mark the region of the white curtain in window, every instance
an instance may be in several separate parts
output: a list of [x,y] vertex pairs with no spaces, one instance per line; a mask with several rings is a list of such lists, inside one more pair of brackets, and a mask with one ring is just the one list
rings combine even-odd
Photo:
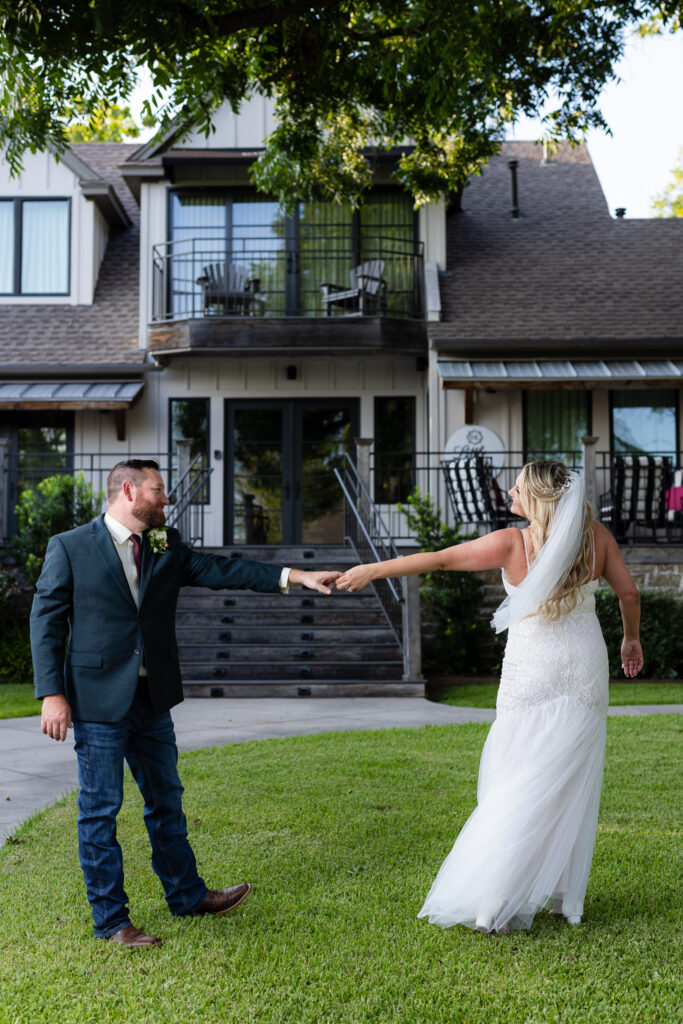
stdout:
[[14,289],[13,277],[14,273],[14,205],[12,201],[1,201],[0,206],[0,293],[11,293]]
[[24,201],[22,205],[22,248],[21,291],[25,294],[65,294],[68,289],[68,235],[69,221],[67,200],[51,201]]

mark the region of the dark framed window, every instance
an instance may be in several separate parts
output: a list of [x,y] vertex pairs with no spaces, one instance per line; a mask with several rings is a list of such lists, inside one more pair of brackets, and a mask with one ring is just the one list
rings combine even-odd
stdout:
[[678,447],[679,392],[674,389],[624,389],[610,391],[611,429],[611,440],[612,450],[618,453],[649,454],[677,453]]
[[23,491],[34,490],[45,477],[74,472],[74,412],[54,410],[0,412],[0,437],[9,438],[9,464],[4,497],[6,504],[4,511],[8,537],[16,531],[16,506]]
[[289,216],[284,214],[277,203],[246,188],[210,191],[183,189],[172,190],[169,195],[169,240],[172,265],[170,280],[172,311],[176,314],[191,313],[202,306],[202,290],[197,278],[206,277],[210,265],[231,263],[245,270],[248,279],[258,281],[258,293],[267,316],[314,315],[321,313],[321,284],[326,281],[348,289],[351,269],[372,260],[381,260],[393,313],[414,314],[419,298],[416,291],[419,276],[415,269],[417,219],[410,196],[395,188],[373,190],[356,212],[333,203],[301,202]]
[[[168,487],[170,492],[178,482],[179,476],[178,450],[177,441],[183,439],[191,440],[190,458],[193,469],[190,480],[191,485],[200,473],[208,468],[210,460],[210,447],[209,424],[210,402],[209,398],[187,398],[183,399],[169,398],[169,476]],[[198,503],[209,504],[210,498],[208,480],[194,500]]]
[[406,500],[414,488],[415,436],[415,400],[414,396],[402,397],[376,397],[374,401],[374,437],[375,441],[374,474],[375,502],[385,504],[393,504]]
[[70,200],[48,198],[0,199],[0,295],[68,295],[70,290]]
[[575,453],[581,453],[580,437],[591,434],[592,405],[590,392],[574,390],[547,390],[541,389],[524,391],[524,443],[525,459],[548,458],[571,461]]

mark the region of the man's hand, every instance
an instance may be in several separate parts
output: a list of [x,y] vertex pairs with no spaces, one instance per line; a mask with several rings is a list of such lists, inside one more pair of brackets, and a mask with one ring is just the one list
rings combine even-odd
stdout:
[[330,585],[342,574],[338,571],[307,571],[296,569],[291,569],[289,574],[288,585],[299,584],[308,589],[314,590],[327,595],[331,594]]
[[58,741],[62,741],[66,739],[68,729],[72,727],[72,719],[70,706],[63,694],[55,694],[44,697],[42,705],[41,728],[43,733]]

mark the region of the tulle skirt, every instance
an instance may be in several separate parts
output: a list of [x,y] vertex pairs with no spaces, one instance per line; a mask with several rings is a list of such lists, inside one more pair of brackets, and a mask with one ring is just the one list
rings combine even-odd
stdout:
[[500,713],[490,730],[483,750],[479,773],[478,806],[465,824],[436,878],[419,915],[443,927],[459,924],[488,931],[529,928],[537,911],[554,902],[568,918],[581,916],[594,847],[603,771],[606,729],[604,716],[573,698],[564,695],[524,711]]

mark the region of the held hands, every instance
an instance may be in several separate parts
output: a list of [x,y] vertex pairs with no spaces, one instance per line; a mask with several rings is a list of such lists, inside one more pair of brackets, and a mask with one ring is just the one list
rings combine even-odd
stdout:
[[643,656],[641,644],[638,640],[634,640],[628,641],[624,639],[621,648],[622,667],[626,677],[635,677],[643,666]]
[[372,572],[373,566],[369,565],[358,565],[348,570],[339,576],[336,582],[336,589],[354,592],[362,589],[370,583],[373,577]]
[[337,571],[308,571],[293,569],[290,572],[288,582],[290,584],[299,584],[308,589],[314,590],[327,595],[331,594],[330,585],[335,582],[341,573]]
[[66,739],[68,729],[72,728],[71,708],[65,697],[61,693],[43,697],[41,720],[41,728],[43,733],[58,741],[62,741]]

